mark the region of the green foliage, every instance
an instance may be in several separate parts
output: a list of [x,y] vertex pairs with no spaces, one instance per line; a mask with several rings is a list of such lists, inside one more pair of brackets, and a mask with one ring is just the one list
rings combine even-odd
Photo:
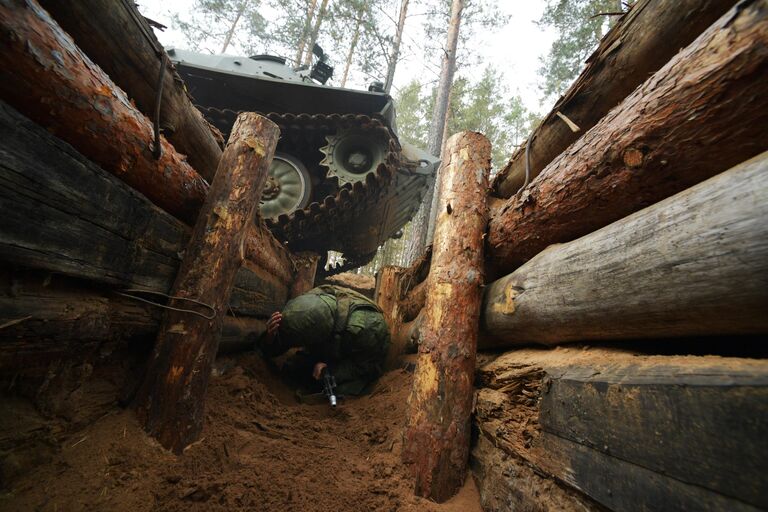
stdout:
[[[497,5],[498,1],[488,0],[464,0],[464,8],[462,12],[459,34],[457,54],[457,69],[468,63],[473,62],[478,58],[474,48],[473,43],[480,32],[493,30],[503,26],[509,21],[509,16],[502,14]],[[433,55],[433,59],[438,62],[442,55],[451,13],[451,0],[430,0],[429,8],[425,22],[425,41],[427,50]]]
[[542,91],[547,99],[561,95],[578,75],[583,67],[585,62],[609,28],[612,16],[604,16],[600,13],[622,12],[624,6],[620,0],[547,0],[547,6],[538,24],[554,27],[558,32],[558,37],[541,63],[540,74],[543,79]]
[[179,13],[172,15],[173,23],[184,35],[189,49],[213,54],[222,52],[229,32],[232,31],[232,37],[227,46],[235,46],[247,52],[257,47],[265,36],[266,22],[259,12],[260,0],[195,0],[194,4],[184,16]]
[[[448,120],[448,135],[467,130],[482,132],[492,143],[492,160],[494,171],[504,165],[514,150],[527,136],[536,119],[535,115],[526,109],[519,95],[511,95],[505,86],[503,74],[492,66],[487,66],[477,81],[472,83],[466,76],[458,76],[453,82]],[[427,94],[423,85],[414,80],[400,90],[396,96],[398,131],[400,138],[410,143],[424,147],[426,143],[432,111],[434,104],[435,90]]]
[[[351,68],[361,75],[365,81],[376,80],[383,81],[386,74],[387,59],[392,43],[392,36],[387,34],[384,26],[387,20],[383,19],[380,14],[387,6],[387,0],[336,0],[331,13],[327,34],[334,45],[338,61],[351,57]],[[335,72],[339,79],[343,71],[341,63]],[[359,34],[358,39],[354,40],[356,27]],[[350,49],[355,51],[350,55]]]

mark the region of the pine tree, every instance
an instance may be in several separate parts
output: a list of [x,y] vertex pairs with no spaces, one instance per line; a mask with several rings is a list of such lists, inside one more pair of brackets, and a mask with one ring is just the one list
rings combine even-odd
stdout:
[[265,21],[258,11],[260,0],[196,0],[186,17],[176,13],[172,18],[174,26],[182,32],[190,49],[214,54],[227,52],[234,46],[242,53],[255,53],[255,49],[261,46],[262,41],[265,36]]
[[546,57],[542,59],[542,66],[539,72],[543,80],[542,91],[546,97],[551,99],[562,94],[578,75],[583,67],[586,60],[610,27],[611,21],[618,14],[625,10],[626,6],[619,0],[547,0],[547,6],[538,24],[557,28],[558,37],[553,44]]

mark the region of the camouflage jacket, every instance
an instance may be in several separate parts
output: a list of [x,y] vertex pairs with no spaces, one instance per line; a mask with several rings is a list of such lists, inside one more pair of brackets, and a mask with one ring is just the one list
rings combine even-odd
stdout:
[[372,301],[356,291],[333,285],[322,285],[287,303],[283,310],[284,322],[290,317],[290,335],[282,338],[265,352],[269,355],[285,352],[290,346],[303,346],[306,352],[316,360],[327,363],[337,381],[339,394],[361,394],[381,375],[390,340],[389,330],[379,307]]

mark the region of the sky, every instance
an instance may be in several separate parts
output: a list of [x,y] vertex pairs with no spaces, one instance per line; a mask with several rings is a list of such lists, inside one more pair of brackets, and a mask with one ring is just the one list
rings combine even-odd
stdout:
[[[473,64],[457,70],[458,74],[465,76],[479,75],[487,64],[492,64],[504,73],[509,91],[514,94],[519,94],[528,109],[541,113],[547,110],[548,105],[541,105],[537,71],[540,65],[539,59],[546,54],[556,35],[554,30],[540,27],[534,22],[540,18],[545,4],[544,0],[498,0],[497,5],[502,12],[510,16],[508,24],[492,32],[478,32],[471,42],[478,58]],[[404,39],[412,49],[398,65],[394,83],[395,91],[415,78],[424,83],[436,81],[440,63],[424,61],[424,52],[419,51],[419,46],[425,38],[421,24],[424,17],[417,7],[409,9],[409,17],[406,23]],[[159,41],[167,47],[184,47],[184,39],[181,33],[172,28],[171,13],[190,11],[194,0],[168,0],[158,1],[140,0],[139,10],[145,15],[169,27],[164,32],[156,31]],[[365,88],[366,84],[353,82],[347,85],[356,88]],[[267,8],[260,13],[269,21],[272,15]],[[397,19],[397,12],[391,12],[390,17]]]

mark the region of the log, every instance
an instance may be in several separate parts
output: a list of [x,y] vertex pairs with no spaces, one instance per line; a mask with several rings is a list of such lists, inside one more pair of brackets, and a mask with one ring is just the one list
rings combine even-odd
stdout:
[[[0,232],[0,260],[7,265],[36,268],[114,286],[145,289],[168,293],[178,270],[181,254],[189,239],[189,227],[160,209],[119,179],[99,168],[68,145],[0,101],[0,216],[3,220],[3,228]],[[239,272],[231,299],[232,308],[237,315],[267,316],[285,304],[293,277],[293,265],[290,255],[261,223],[252,228],[246,247],[246,260]]]
[[539,511],[566,511],[601,512],[605,509],[578,491],[545,476],[531,468],[524,460],[495,445],[487,436],[480,435],[472,449],[470,463],[478,488],[482,510],[490,512]]
[[[278,127],[266,118],[253,113],[242,113],[237,119],[189,243],[172,291],[173,296],[196,300],[208,305],[214,316],[193,315],[179,310],[166,310],[145,378],[136,398],[136,412],[145,429],[165,447],[179,454],[191,443],[197,440],[202,429],[205,395],[229,298],[241,260],[247,228],[255,215],[279,135]],[[170,303],[178,308],[188,306],[187,302],[175,299]]]
[[400,303],[399,307],[403,322],[410,322],[416,318],[424,307],[426,301],[427,281],[423,281],[412,288],[411,290]]
[[768,148],[768,97],[765,93],[765,84],[768,79],[768,10],[764,1],[741,3],[720,19],[699,38],[683,50],[568,149],[548,165],[541,175],[520,193],[508,200],[490,221],[488,241],[489,253],[499,275],[508,273],[551,244],[573,240],[723,171]]
[[481,347],[486,348],[532,343],[555,344],[578,340],[649,338],[665,338],[702,335],[732,335],[768,332],[768,203],[768,156],[768,151],[728,171],[598,231],[567,244],[550,247],[511,274],[492,283],[485,289],[481,327]]
[[160,99],[160,125],[162,132],[178,152],[187,155],[189,162],[208,182],[212,182],[222,151],[221,135],[207,123],[200,112],[192,105],[184,84],[149,25],[130,0],[79,0],[71,2],[63,2],[55,0],[41,0],[41,4],[73,39],[79,48],[95,63],[133,100],[140,111],[150,119],[154,121],[157,98],[158,77],[162,65],[164,69],[162,91]]
[[320,257],[318,254],[310,252],[303,252],[295,255],[295,259],[296,272],[295,277],[291,286],[290,294],[290,298],[295,298],[314,288],[314,284],[315,280],[318,262]]
[[480,434],[512,456],[522,458],[539,473],[552,476],[612,510],[764,510],[768,505],[768,449],[764,441],[768,432],[768,424],[760,419],[768,415],[768,361],[710,356],[644,356],[629,351],[561,347],[556,350],[522,349],[502,356],[480,369],[478,377],[482,385],[477,398],[476,419]]
[[385,369],[393,369],[399,366],[400,357],[405,351],[399,335],[402,324],[398,308],[400,295],[400,279],[405,271],[402,267],[392,266],[384,266],[379,271],[376,278],[375,301],[381,309],[391,334],[389,347],[385,364]]
[[[0,331],[0,375],[40,376],[45,374],[50,363],[60,360],[77,360],[87,353],[106,346],[135,345],[149,350],[152,345],[145,343],[155,338],[160,324],[162,309],[121,295],[106,287],[60,275],[15,269],[12,273],[0,272],[0,325],[4,326]],[[218,353],[228,353],[253,348],[254,340],[265,330],[265,321],[254,318],[225,316]]]
[[57,136],[73,145],[88,158],[123,180],[149,198],[154,203],[183,221],[193,223],[206,195],[207,183],[162,136],[160,142],[163,154],[157,159],[153,156],[153,126],[131,103],[130,99],[110,80],[108,76],[74,45],[71,39],[34,0],[15,0],[0,4],[0,39],[4,48],[0,55],[0,95],[6,101]]
[[447,157],[439,192],[440,200],[431,262],[418,361],[409,402],[409,413],[404,435],[403,456],[415,478],[415,493],[442,503],[452,496],[464,483],[469,450],[473,396],[473,385],[483,272],[483,243],[488,214],[486,200],[490,162],[490,143],[483,135],[473,132],[463,132],[453,136],[446,144]]
[[[709,0],[641,0],[633,5],[629,12],[619,19],[586,62],[584,70],[537,127],[529,149],[530,169],[530,180],[534,179],[545,167],[583,134],[595,125],[638,86],[670,60],[680,50],[689,44],[734,5],[735,1]],[[496,177],[492,185],[494,194],[507,199],[517,193],[525,182],[526,141]],[[564,116],[579,128],[575,131],[559,116]]]

